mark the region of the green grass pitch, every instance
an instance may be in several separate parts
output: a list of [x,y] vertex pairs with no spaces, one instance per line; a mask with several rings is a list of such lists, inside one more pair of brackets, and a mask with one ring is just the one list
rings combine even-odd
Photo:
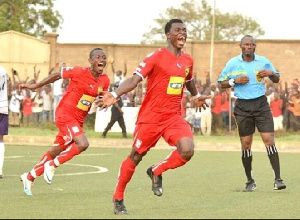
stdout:
[[[0,180],[0,201],[1,205],[0,218],[5,219],[148,219],[293,219],[300,218],[300,207],[298,203],[300,199],[300,155],[296,153],[280,153],[281,171],[283,180],[287,185],[287,189],[280,191],[273,190],[273,184],[274,178],[270,163],[266,152],[253,152],[253,172],[257,185],[257,191],[249,193],[242,192],[245,186],[246,179],[240,157],[240,152],[202,151],[196,151],[191,161],[184,166],[164,173],[163,178],[164,195],[160,197],[154,196],[151,190],[151,181],[146,174],[146,169],[151,165],[162,160],[170,153],[171,149],[154,149],[149,152],[137,168],[132,180],[127,186],[125,197],[125,204],[129,212],[129,216],[116,216],[113,212],[112,197],[117,179],[118,170],[121,163],[129,153],[130,148],[96,148],[92,147],[80,155],[75,157],[70,161],[57,168],[52,185],[47,185],[42,176],[36,179],[32,189],[34,195],[30,197],[23,194],[23,186],[19,179],[21,174],[30,170],[49,147],[25,146],[18,146],[10,145],[6,147],[4,169],[4,178]],[[97,167],[105,168],[108,172],[98,172]]]

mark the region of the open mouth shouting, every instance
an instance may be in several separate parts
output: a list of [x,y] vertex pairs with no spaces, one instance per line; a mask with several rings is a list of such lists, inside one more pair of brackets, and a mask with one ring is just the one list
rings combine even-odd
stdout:
[[102,74],[105,67],[106,66],[106,62],[95,62],[93,66],[93,71],[97,73],[98,74]]
[[96,66],[98,69],[98,71],[103,71],[104,68],[106,63],[102,62],[99,62]]
[[180,36],[179,38],[178,36],[177,43],[178,41],[178,46],[183,47],[186,42],[186,36]]

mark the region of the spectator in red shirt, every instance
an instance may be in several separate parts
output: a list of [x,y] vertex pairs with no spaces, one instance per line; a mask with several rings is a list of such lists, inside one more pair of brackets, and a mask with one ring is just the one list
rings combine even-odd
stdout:
[[283,100],[279,97],[279,93],[278,92],[274,92],[274,97],[270,102],[270,107],[274,122],[274,129],[275,131],[282,130],[283,128],[283,114],[282,110],[283,106]]
[[293,130],[297,132],[298,131],[300,130],[300,91],[296,90],[294,90],[290,98],[289,103],[292,105],[293,109],[293,114],[295,121],[293,128]]
[[219,129],[223,127],[222,122],[222,118],[221,111],[222,113],[221,107],[222,103],[222,96],[218,90],[215,90],[214,93],[214,95],[211,100],[212,100],[211,108],[212,114],[212,129],[211,127],[212,134],[217,134]]
[[229,119],[232,117],[229,117],[229,111],[230,107],[229,100],[229,95],[227,89],[222,89],[224,90],[221,90],[222,99],[221,100],[221,110],[222,122],[224,130],[229,131]]
[[32,195],[31,188],[32,184],[36,177],[44,174],[44,178],[47,183],[51,185],[55,170],[58,166],[70,160],[75,156],[81,153],[87,149],[89,145],[88,140],[83,130],[83,126],[84,120],[88,113],[94,101],[102,91],[108,91],[110,81],[107,75],[103,72],[106,65],[106,54],[102,48],[95,48],[90,52],[88,60],[90,64],[90,67],[81,67],[77,66],[73,67],[62,67],[60,72],[50,74],[50,75],[38,83],[32,84],[21,84],[19,88],[26,88],[34,91],[36,89],[60,79],[70,79],[66,92],[59,104],[55,112],[55,123],[59,131],[53,144],[52,148],[43,155],[40,160],[33,168],[30,172],[21,175],[21,180],[23,183],[25,195]]
[[32,124],[33,120],[33,113],[32,108],[34,105],[34,103],[31,98],[30,91],[28,90],[26,90],[26,95],[22,101],[23,109],[23,126],[27,127]]

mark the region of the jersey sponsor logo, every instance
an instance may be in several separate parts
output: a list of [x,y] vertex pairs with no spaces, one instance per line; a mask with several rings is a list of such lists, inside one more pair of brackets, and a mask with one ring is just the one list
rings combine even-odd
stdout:
[[171,83],[170,86],[172,89],[180,89],[184,86],[180,83]]
[[167,94],[174,95],[178,95],[182,93],[183,86],[184,82],[184,78],[182,77],[176,77],[172,76],[170,79],[169,84],[167,91]]
[[142,141],[138,139],[137,139],[135,143],[135,147],[137,148],[141,148],[140,147],[142,143]]
[[83,111],[88,111],[90,106],[91,106],[95,99],[96,98],[88,95],[83,95],[78,102],[77,107],[79,109]]
[[81,100],[81,102],[82,104],[87,106],[91,105],[91,102],[87,100]]

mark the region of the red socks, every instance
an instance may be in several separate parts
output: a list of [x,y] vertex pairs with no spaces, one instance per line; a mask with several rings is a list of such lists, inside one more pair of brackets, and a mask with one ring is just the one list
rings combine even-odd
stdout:
[[[118,180],[113,198],[115,200],[121,200],[124,198],[124,194],[126,186],[131,179],[135,171],[136,166],[131,160],[128,156],[122,163],[120,167],[119,172]],[[184,165],[188,160],[183,159],[179,154],[177,150],[175,150],[171,152],[171,153],[168,157],[161,162],[153,166],[153,172],[156,176],[161,175],[161,174],[169,169],[173,169]]]
[[37,176],[39,176],[43,174],[44,170],[44,163],[48,161],[54,159],[50,156],[50,152],[48,150],[41,158],[40,160],[28,174],[27,176],[28,180],[32,181],[33,182]]
[[131,160],[128,156],[122,163],[120,167],[119,172],[118,180],[113,198],[114,199],[121,200],[124,198],[124,194],[127,183],[130,181],[134,173],[136,166]]
[[75,143],[73,143],[64,151],[63,151],[54,159],[50,156],[50,152],[48,151],[44,154],[40,160],[28,174],[27,176],[28,180],[32,181],[33,182],[37,176],[39,176],[43,174],[44,172],[44,166],[45,162],[50,161],[50,165],[56,167],[72,159],[72,158],[80,153],[78,147]]
[[79,154],[80,152],[77,145],[74,143],[73,143],[65,150],[60,153],[54,160],[50,162],[50,166],[51,165],[55,167],[59,166],[59,165],[64,163],[70,160],[75,156]]
[[188,160],[183,159],[180,155],[177,150],[173,150],[170,155],[165,158],[167,159],[165,159],[159,163],[155,164],[152,169],[153,173],[157,176],[162,174],[164,172],[170,169],[174,169],[178,167],[183,166]]

